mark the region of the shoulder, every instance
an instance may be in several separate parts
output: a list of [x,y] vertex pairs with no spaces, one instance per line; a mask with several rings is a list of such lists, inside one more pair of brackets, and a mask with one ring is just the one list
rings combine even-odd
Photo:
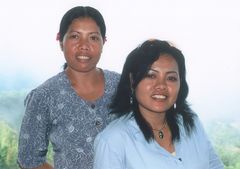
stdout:
[[48,79],[37,87],[29,92],[25,100],[25,105],[30,99],[41,100],[45,100],[57,90],[61,90],[60,89],[63,85],[64,87],[63,83],[66,83],[66,79],[64,75],[65,75],[64,72],[61,72],[56,75]]
[[129,133],[129,124],[130,118],[128,116],[125,116],[121,117],[112,121],[103,131],[98,134],[96,138],[96,142],[102,140],[104,140],[104,142],[109,143],[113,142],[118,143],[122,141]]
[[196,113],[193,117],[194,126],[192,131],[191,136],[192,138],[196,138],[198,140],[208,140],[208,137],[206,133],[203,125],[200,118]]
[[48,90],[46,89],[52,90],[59,87],[60,86],[62,86],[62,84],[67,82],[67,80],[66,76],[64,72],[61,72],[52,77],[48,79],[36,88],[37,89],[43,89]]
[[112,71],[104,69],[103,72],[106,79],[112,81],[117,81],[117,83],[120,79],[120,74],[114,71]]
[[105,87],[106,93],[111,95],[115,93],[117,88],[117,86],[119,82],[120,78],[120,74],[116,72],[107,70],[103,70],[105,81]]
[[195,130],[198,132],[205,132],[204,129],[204,127],[199,117],[200,116],[195,115],[193,119],[194,120]]
[[128,143],[128,138],[132,135],[129,131],[129,123],[130,119],[125,116],[122,117],[117,119],[113,121],[100,133],[99,133],[95,139],[94,144],[94,168],[100,168],[98,169],[107,168],[126,168],[125,164],[126,150],[132,145]]
[[94,144],[94,150],[96,154],[96,156],[100,156],[101,159],[107,156],[107,158],[114,158],[112,159],[118,158],[123,159],[122,157],[124,156],[127,146],[128,148],[129,143],[128,141],[131,136],[131,132],[129,132],[129,118],[122,117],[120,118],[115,120],[110,123],[103,131],[99,133],[95,139]]

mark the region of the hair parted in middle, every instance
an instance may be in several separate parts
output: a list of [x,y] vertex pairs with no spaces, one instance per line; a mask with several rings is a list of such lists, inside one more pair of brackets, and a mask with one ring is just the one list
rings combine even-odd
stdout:
[[134,91],[137,86],[142,79],[146,76],[152,65],[161,55],[166,54],[171,55],[176,61],[178,65],[179,70],[180,82],[180,89],[177,97],[176,104],[176,109],[173,105],[166,113],[166,119],[171,131],[173,141],[180,139],[178,115],[182,116],[184,128],[189,135],[194,127],[194,119],[195,113],[191,109],[188,104],[186,100],[189,91],[188,86],[186,79],[186,75],[185,60],[184,56],[180,50],[170,44],[169,42],[155,39],[151,39],[144,42],[136,48],[127,56],[122,72],[120,81],[117,90],[116,94],[112,102],[111,107],[111,114],[115,114],[118,118],[126,114],[133,112],[133,115],[138,125],[143,133],[146,140],[148,141],[154,138],[153,133],[150,126],[141,114],[138,107],[138,103],[136,99]]
[[[104,19],[101,13],[96,9],[92,7],[88,6],[76,6],[67,11],[62,18],[60,23],[59,32],[57,35],[57,41],[58,39],[61,43],[63,40],[64,36],[66,33],[73,20],[81,18],[90,18],[95,21],[100,30],[103,40],[106,40],[106,27]],[[67,63],[66,62],[63,66],[64,71],[67,67]]]
[[76,6],[66,12],[62,18],[61,23],[60,21],[59,36],[60,36],[59,39],[62,43],[63,39],[63,38],[69,27],[74,19],[80,18],[84,18],[88,17],[94,20],[99,28],[100,28],[101,35],[104,40],[106,37],[106,27],[104,19],[101,13],[96,9],[92,7],[88,6]]

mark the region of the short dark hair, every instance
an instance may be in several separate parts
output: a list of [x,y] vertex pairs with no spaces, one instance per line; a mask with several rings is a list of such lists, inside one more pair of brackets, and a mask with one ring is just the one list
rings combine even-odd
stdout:
[[[166,41],[158,40],[154,40],[148,40],[143,43],[133,50],[127,57],[123,68],[121,78],[117,90],[116,94],[111,105],[112,111],[111,113],[116,115],[120,117],[133,111],[133,115],[136,120],[146,139],[148,141],[153,138],[153,133],[149,125],[140,113],[134,91],[137,86],[141,80],[145,77],[151,66],[162,54],[167,54],[173,57],[176,61],[178,65],[179,70],[180,82],[180,88],[176,102],[176,108],[174,109],[173,107],[168,110],[166,114],[167,122],[170,128],[172,135],[172,140],[177,140],[180,138],[178,120],[180,118],[176,117],[179,115],[183,116],[184,126],[189,135],[194,125],[193,117],[194,115],[186,100],[188,93],[188,85],[186,79],[186,75],[185,60],[184,56],[181,51]],[[132,82],[130,82],[130,75],[131,73]],[[132,98],[132,105],[130,102]]]
[[101,35],[105,40],[106,32],[106,28],[104,19],[101,13],[96,9],[92,7],[86,6],[76,6],[66,12],[62,18],[61,23],[60,21],[59,35],[59,39],[61,43],[63,40],[63,38],[73,20],[77,18],[89,17],[93,19],[99,27],[100,29]]

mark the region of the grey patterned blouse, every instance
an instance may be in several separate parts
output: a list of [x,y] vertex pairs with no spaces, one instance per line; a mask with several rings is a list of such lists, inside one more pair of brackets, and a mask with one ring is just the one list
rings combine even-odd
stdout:
[[105,87],[104,95],[94,102],[88,102],[78,96],[71,86],[71,85],[64,71],[51,78],[41,85],[29,93],[26,99],[26,109],[20,132],[19,141],[18,164],[24,168],[33,168],[39,166],[45,162],[49,140],[52,144],[54,153],[54,169],[92,169],[93,163],[93,142],[96,135],[110,122],[111,118],[108,114],[109,112],[109,105],[114,93],[115,93],[120,76],[118,73],[105,70],[104,69]]

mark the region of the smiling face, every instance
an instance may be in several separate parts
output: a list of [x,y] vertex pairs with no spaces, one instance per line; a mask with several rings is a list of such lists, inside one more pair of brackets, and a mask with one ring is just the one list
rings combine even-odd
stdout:
[[180,87],[180,81],[178,67],[177,63],[173,57],[167,54],[163,54],[153,63],[150,69],[147,73],[146,77],[145,77],[140,81],[135,90],[136,98],[139,104],[139,109],[143,116],[149,116],[150,114],[157,113],[165,113],[176,101]]
[[63,40],[60,44],[66,60],[67,62],[68,67],[68,71],[87,72],[88,72],[95,69],[98,62],[99,61],[102,50],[103,44],[103,39],[100,32],[100,29],[94,20],[89,17],[85,17],[83,18],[78,18],[73,20],[66,33],[64,36]]

